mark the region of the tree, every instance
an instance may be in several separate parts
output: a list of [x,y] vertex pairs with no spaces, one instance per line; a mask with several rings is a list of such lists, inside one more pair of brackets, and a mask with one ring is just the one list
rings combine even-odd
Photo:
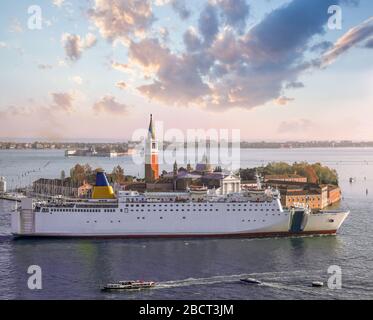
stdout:
[[83,182],[86,178],[85,169],[84,171],[84,166],[80,165],[81,164],[76,164],[70,171],[70,176],[73,181],[77,183],[83,183]]
[[66,176],[65,172],[63,169],[61,172],[60,178],[61,180],[65,180]]
[[255,179],[256,169],[254,168],[248,168],[244,169],[239,169],[239,174],[242,180],[253,180]]
[[264,168],[264,174],[267,175],[274,175],[285,174],[289,174],[293,173],[294,169],[293,170],[292,166],[287,163],[283,162],[271,162],[265,167]]
[[323,166],[319,163],[317,163],[313,165],[313,167],[319,180],[319,183],[324,184],[329,184],[338,185],[338,175],[335,169],[331,169],[327,166]]
[[92,168],[89,164],[85,164],[84,167],[85,174],[88,176],[92,174],[93,174],[93,172]]
[[239,171],[240,175],[243,180],[251,180],[255,179],[255,173],[257,172],[261,175],[283,175],[296,174],[307,178],[307,182],[310,183],[329,184],[338,185],[338,175],[336,170],[330,168],[319,163],[311,164],[304,162],[296,162],[291,165],[284,162],[273,162],[264,167],[240,169]]
[[114,167],[114,168],[111,174],[111,180],[116,183],[124,183],[126,179],[125,178],[124,171],[122,167],[118,165],[119,166]]

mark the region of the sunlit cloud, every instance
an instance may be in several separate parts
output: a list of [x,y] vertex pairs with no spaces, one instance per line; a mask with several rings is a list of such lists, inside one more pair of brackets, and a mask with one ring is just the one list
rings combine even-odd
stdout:
[[65,32],[62,36],[61,41],[64,47],[66,56],[69,60],[74,61],[79,60],[84,50],[88,49],[92,47],[96,44],[97,40],[95,35],[91,33],[89,33],[83,38],[82,38],[78,35],[66,33]]
[[276,105],[282,106],[286,105],[291,102],[294,101],[294,98],[289,98],[285,96],[281,96],[274,100],[274,101]]
[[114,41],[118,40],[125,44],[128,44],[131,37],[143,35],[151,26],[154,20],[152,9],[152,4],[150,0],[144,0],[140,1],[136,0],[128,0],[124,1],[118,0],[95,0],[93,8],[90,9],[88,13],[91,20],[98,29],[102,36],[110,41]]
[[97,113],[107,113],[116,115],[121,114],[126,114],[128,110],[128,106],[122,103],[117,102],[115,97],[111,96],[104,96],[98,101],[93,105],[93,110]]
[[67,111],[69,112],[73,110],[73,102],[75,98],[73,94],[65,92],[58,92],[54,93],[51,93],[51,94],[53,101],[52,107],[56,110],[60,110]]
[[126,89],[127,88],[127,84],[123,81],[119,81],[116,83],[116,87],[122,90]]
[[347,51],[356,45],[369,38],[373,36],[373,16],[360,24],[352,28],[346,33],[341,37],[340,37],[331,49],[327,52],[325,54],[322,59],[322,65],[326,66],[330,64],[336,60],[339,56]]

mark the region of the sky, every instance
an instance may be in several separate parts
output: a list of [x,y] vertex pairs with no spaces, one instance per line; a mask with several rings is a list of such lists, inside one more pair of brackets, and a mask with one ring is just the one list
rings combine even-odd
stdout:
[[0,1],[0,140],[8,138],[40,138],[53,141],[98,139],[112,141],[130,140],[137,128],[146,128],[150,113],[165,130],[176,128],[185,132],[189,129],[238,129],[242,140],[263,140],[274,141],[299,140],[373,140],[373,2],[369,0],[208,0],[79,0],[20,0],[18,1]]

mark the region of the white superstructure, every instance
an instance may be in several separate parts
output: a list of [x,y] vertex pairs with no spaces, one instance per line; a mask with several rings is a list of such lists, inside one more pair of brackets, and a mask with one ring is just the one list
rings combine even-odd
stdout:
[[196,196],[193,191],[185,192],[179,192],[149,193],[141,194],[131,191],[120,191],[116,200],[89,200],[84,202],[51,204],[32,203],[32,199],[23,199],[20,210],[12,213],[12,233],[17,236],[95,237],[160,237],[237,236],[248,237],[323,234],[335,234],[349,213],[342,211],[311,213],[307,210],[301,208],[288,210],[283,210],[278,193],[268,190],[264,192],[246,193],[234,193],[226,195],[215,195],[207,192],[202,196]]

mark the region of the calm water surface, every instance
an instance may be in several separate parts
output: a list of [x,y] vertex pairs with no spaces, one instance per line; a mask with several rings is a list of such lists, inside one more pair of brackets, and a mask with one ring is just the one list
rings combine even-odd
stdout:
[[[242,167],[257,166],[272,161],[299,161],[320,162],[338,170],[343,196],[341,207],[351,209],[351,214],[337,236],[320,237],[271,239],[147,240],[60,240],[55,239],[13,240],[10,234],[10,212],[15,203],[0,200],[0,299],[76,299],[80,298],[95,299],[280,299],[373,299],[373,149],[295,149],[277,150],[243,150],[241,154]],[[110,171],[117,164],[124,166],[126,174],[143,175],[141,169],[132,163],[130,158],[109,159],[105,158],[64,158],[63,151],[16,151],[0,151],[0,176],[5,176],[12,186],[28,184],[37,177],[58,177],[61,170],[68,171],[76,162],[89,163],[94,167],[102,167]],[[116,293],[102,293],[99,289],[104,283],[123,279],[150,279],[161,283],[159,288],[147,291]],[[339,265],[342,269],[342,289],[310,288],[309,283],[316,280],[327,281],[327,270],[330,265]],[[27,288],[27,268],[32,264],[40,265],[43,273],[43,290],[33,292]],[[239,278],[245,275],[264,281],[261,286],[250,286],[239,283]],[[357,181],[351,185],[348,181],[349,177],[355,177]]]

